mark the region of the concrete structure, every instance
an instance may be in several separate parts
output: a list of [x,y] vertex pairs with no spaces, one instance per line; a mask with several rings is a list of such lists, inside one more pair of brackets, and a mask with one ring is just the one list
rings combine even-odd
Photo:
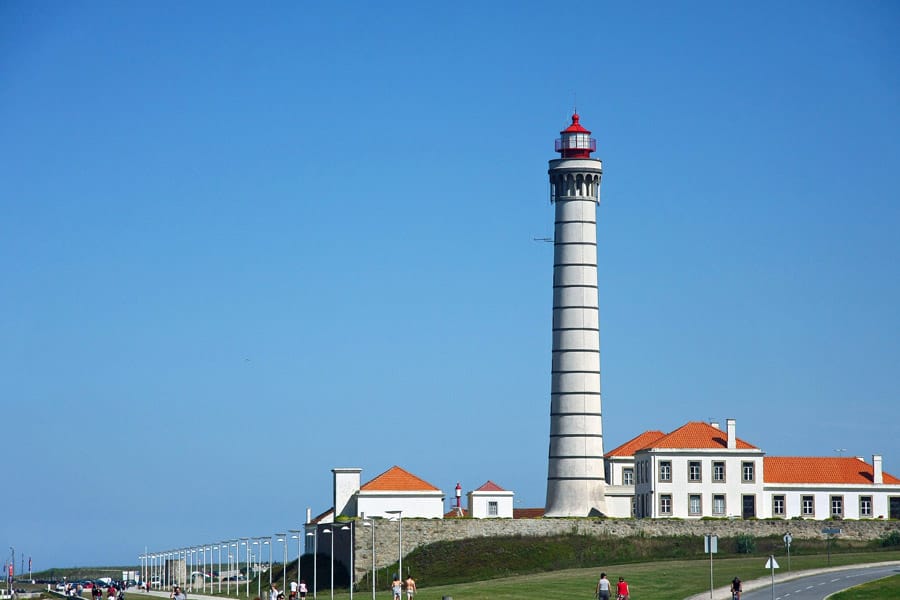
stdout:
[[506,490],[490,480],[475,490],[468,492],[467,496],[468,504],[468,514],[473,518],[513,518],[514,492]]
[[570,126],[561,132],[555,147],[562,157],[549,162],[551,201],[555,207],[550,430],[546,508],[546,515],[554,518],[606,514],[601,408],[597,266],[596,210],[602,173],[601,160],[590,157],[597,143],[580,123],[576,112]]

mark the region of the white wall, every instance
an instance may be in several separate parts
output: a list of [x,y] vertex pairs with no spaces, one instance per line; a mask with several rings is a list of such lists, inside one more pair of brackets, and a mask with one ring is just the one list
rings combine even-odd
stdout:
[[[467,494],[468,504],[468,513],[473,518],[513,518],[514,493],[509,491],[500,492],[496,491],[491,492],[487,491],[482,492],[478,491],[472,491]],[[497,502],[497,515],[489,515],[489,502]]]
[[[643,516],[685,518],[742,516],[743,496],[754,495],[757,517],[764,517],[763,454],[761,450],[709,450],[700,449],[689,451],[674,451],[652,450],[638,452],[635,457],[635,479],[641,476],[641,464],[645,465],[647,479],[636,484],[635,490],[636,494],[650,494],[651,499],[650,514]],[[701,466],[701,478],[699,482],[688,481],[689,465],[693,461],[699,461]],[[725,462],[725,482],[713,481],[713,462]],[[699,494],[701,499],[701,513],[689,514],[689,495]],[[725,495],[725,514],[713,514],[713,497],[717,495]],[[659,481],[660,462],[671,461],[671,480]],[[660,514],[660,498],[664,495],[671,495],[672,509],[670,514]],[[752,463],[754,470],[753,482],[743,482],[743,463]]]
[[427,492],[382,492],[378,493],[361,491],[357,496],[357,515],[364,514],[368,517],[377,517],[390,518],[394,517],[386,511],[402,510],[402,517],[443,518],[443,492],[439,491]]

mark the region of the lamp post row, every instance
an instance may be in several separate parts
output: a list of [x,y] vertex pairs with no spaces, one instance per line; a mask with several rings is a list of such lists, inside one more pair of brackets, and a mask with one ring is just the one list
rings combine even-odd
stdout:
[[[202,567],[202,591],[206,592],[207,571],[214,565],[214,552],[218,552],[218,593],[222,592],[222,580],[223,548],[229,574],[226,580],[226,594],[231,595],[231,580],[236,582],[235,590],[239,591],[240,575],[240,551],[242,545],[246,552],[245,564],[247,568],[245,595],[249,598],[249,571],[255,557],[257,575],[263,547],[268,545],[269,584],[272,585],[272,538],[282,543],[283,555],[282,592],[288,587],[286,577],[288,553],[288,539],[297,539],[297,574],[299,579],[302,551],[303,529],[292,529],[285,533],[277,533],[272,536],[246,537],[222,541],[207,545],[144,553],[139,555],[143,580],[152,586],[168,588],[173,585],[185,585],[182,565],[190,568],[189,591],[193,591],[195,566]],[[376,598],[377,577],[376,566],[376,519],[363,517],[362,525],[372,529],[372,599]],[[338,530],[350,532],[350,600],[352,600],[355,581],[355,566],[354,521],[348,525],[343,525]],[[330,536],[330,600],[334,598],[334,528],[338,523],[333,523],[330,528],[322,529],[322,533]],[[402,510],[384,511],[398,517],[398,572],[402,579]],[[318,556],[318,526],[314,531],[305,533],[305,537],[312,538],[314,558]],[[317,559],[313,559],[313,598],[317,599]],[[261,594],[261,578],[257,577],[257,596]],[[257,555],[252,552],[251,546],[260,546]],[[210,591],[215,591],[215,585],[210,581]],[[171,565],[176,559],[180,564],[176,566]],[[238,576],[229,575],[234,571],[238,571]]]

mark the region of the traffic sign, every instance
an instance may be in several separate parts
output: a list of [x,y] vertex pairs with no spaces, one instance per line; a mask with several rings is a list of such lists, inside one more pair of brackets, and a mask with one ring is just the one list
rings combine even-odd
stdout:
[[718,539],[716,535],[704,535],[704,552],[711,554],[717,553],[717,539]]
[[770,556],[765,566],[766,569],[775,569],[780,568],[774,556]]
[[791,542],[792,544],[792,539],[793,539],[790,533],[791,532],[789,532],[785,534],[783,538],[785,545],[790,546]]

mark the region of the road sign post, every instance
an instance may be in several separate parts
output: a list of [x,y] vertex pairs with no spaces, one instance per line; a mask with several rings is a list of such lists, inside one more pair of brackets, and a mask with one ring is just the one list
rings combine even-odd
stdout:
[[827,527],[822,530],[822,533],[826,535],[827,547],[828,565],[831,566],[830,554],[830,550],[833,536],[841,534],[842,530],[839,528]]
[[775,600],[775,569],[779,568],[779,566],[774,556],[775,555],[770,555],[768,560],[764,568],[771,569],[771,581],[772,599]]
[[790,545],[791,547],[792,537],[791,532],[787,532],[783,538],[784,542],[786,546],[788,563],[788,572],[792,571],[791,570]]
[[704,536],[704,551],[710,554],[710,598],[713,599],[713,554],[717,552],[717,536],[710,534]]

